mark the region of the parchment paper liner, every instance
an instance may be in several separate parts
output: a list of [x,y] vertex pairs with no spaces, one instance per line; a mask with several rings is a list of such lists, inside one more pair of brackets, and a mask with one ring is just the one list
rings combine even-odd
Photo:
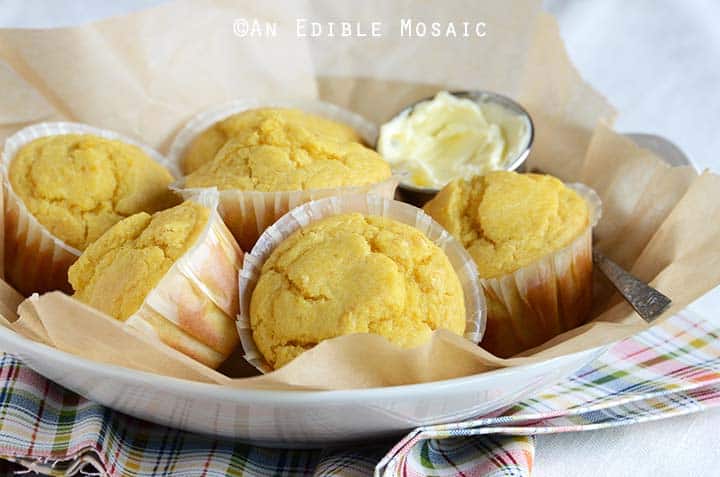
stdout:
[[41,137],[69,134],[89,134],[108,139],[117,140],[140,147],[147,155],[170,170],[174,177],[179,177],[177,169],[155,150],[121,134],[79,123],[63,122],[48,122],[27,127],[17,132],[5,141],[2,158],[2,171],[5,195],[5,274],[20,292],[27,296],[34,292],[42,292],[56,289],[71,292],[67,277],[67,270],[80,254],[80,251],[56,237],[29,212],[22,201],[13,191],[9,178],[9,168],[12,160],[23,146]]
[[[243,250],[249,250],[264,230],[292,208],[309,201],[340,194],[373,193],[389,199],[393,198],[399,178],[395,176],[376,184],[295,191],[262,192],[256,191],[220,190],[220,212],[226,224],[237,240]],[[317,100],[288,99],[282,100],[239,99],[219,106],[197,115],[180,131],[170,148],[169,159],[180,169],[180,162],[186,149],[194,139],[212,125],[232,115],[243,111],[264,107],[276,107],[295,108],[352,126],[367,144],[374,144],[377,136],[377,126],[354,113],[329,103]],[[184,179],[180,179],[172,188],[185,198],[190,198],[208,188],[184,188]]]
[[[0,135],[6,137],[25,125],[54,118],[73,119],[121,131],[160,149],[198,109],[236,99],[239,85],[247,96],[268,97],[283,91],[292,96],[320,98],[355,111],[380,124],[404,106],[443,89],[488,89],[517,98],[532,115],[536,134],[528,169],[537,168],[569,182],[581,182],[593,188],[603,200],[603,218],[594,231],[596,248],[674,300],[658,324],[720,283],[720,245],[715,224],[720,223],[720,176],[709,172],[699,175],[690,167],[672,168],[608,127],[615,112],[605,99],[579,76],[565,50],[556,20],[544,12],[540,0],[517,0],[512,7],[491,3],[468,7],[467,2],[423,2],[425,17],[464,20],[469,12],[487,21],[488,35],[480,41],[444,37],[409,40],[392,31],[380,38],[348,38],[341,41],[302,40],[293,36],[297,17],[328,21],[349,2],[319,0],[313,9],[303,2],[236,2],[228,0],[197,0],[180,4],[173,2],[134,14],[72,28],[41,30],[0,29],[0,57],[6,68],[0,68]],[[436,332],[428,346],[402,351],[376,335],[353,335],[323,342],[279,370],[263,376],[232,380],[57,291],[26,301],[19,315],[6,317],[22,335],[21,323],[35,319],[55,347],[86,359],[197,381],[216,382],[240,388],[287,389],[354,389],[427,382],[481,373],[492,369],[535,363],[609,344],[648,327],[618,295],[594,295],[593,320],[523,354],[523,358],[499,359],[453,333]],[[275,38],[229,41],[228,18],[277,18],[281,34]],[[393,26],[409,12],[405,3],[352,3],[353,16]],[[8,300],[7,309],[17,308]]]
[[490,279],[480,278],[488,306],[487,328],[481,346],[497,356],[509,357],[539,345],[564,332],[578,327],[590,319],[593,282],[592,269],[592,228],[599,222],[602,212],[601,200],[593,190],[583,184],[576,183],[567,185],[582,195],[588,205],[590,216],[590,223],[569,245],[511,273]]
[[155,336],[170,346],[213,368],[219,366],[236,347],[238,340],[234,322],[237,311],[237,279],[242,260],[242,252],[217,212],[218,195],[211,191],[199,195],[193,200],[212,210],[209,219],[197,242],[173,264],[157,285],[146,297],[139,310],[126,320],[127,325]]
[[237,322],[237,326],[245,359],[261,372],[266,373],[272,370],[268,363],[264,360],[253,339],[249,313],[251,297],[264,263],[278,245],[297,230],[330,216],[346,213],[357,212],[367,215],[386,217],[417,228],[445,252],[459,279],[462,286],[465,300],[466,320],[465,338],[475,343],[479,342],[485,330],[486,311],[485,300],[479,285],[477,268],[473,260],[462,245],[421,209],[405,203],[370,195],[355,194],[330,197],[306,203],[293,209],[264,231],[251,251],[245,254],[239,280],[240,310]]

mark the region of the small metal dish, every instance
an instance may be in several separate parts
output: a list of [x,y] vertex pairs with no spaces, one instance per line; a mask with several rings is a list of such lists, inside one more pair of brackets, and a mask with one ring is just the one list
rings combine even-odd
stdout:
[[[504,170],[514,171],[521,169],[530,152],[534,137],[534,125],[531,117],[524,107],[509,97],[489,91],[476,90],[468,91],[448,91],[452,95],[460,98],[469,99],[479,104],[495,103],[526,119],[529,130],[527,143],[518,156],[508,161]],[[396,194],[397,199],[420,207],[436,195],[440,189],[419,187],[401,181]],[[402,115],[411,114],[413,109],[419,104],[433,99],[433,96],[418,101],[404,108],[392,117],[389,122]],[[379,135],[375,145],[377,150],[379,139]],[[393,171],[402,174],[406,171]]]

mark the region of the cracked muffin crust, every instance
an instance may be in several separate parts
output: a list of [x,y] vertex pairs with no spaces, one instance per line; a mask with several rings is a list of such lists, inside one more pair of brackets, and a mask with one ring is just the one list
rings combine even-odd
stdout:
[[188,147],[182,159],[182,168],[184,173],[188,174],[196,170],[204,164],[211,161],[226,142],[235,136],[244,135],[256,129],[266,120],[276,117],[295,124],[301,125],[308,130],[318,135],[342,142],[362,142],[360,135],[349,126],[318,116],[306,113],[300,110],[288,108],[260,108],[237,113],[218,122],[198,135]]
[[67,134],[39,138],[25,145],[12,160],[9,169],[9,181],[14,191],[31,214],[53,235],[74,248],[83,250],[113,225],[124,218],[141,211],[154,212],[174,205],[179,201],[167,186],[174,180],[169,171],[149,157],[137,146],[89,135]]
[[435,198],[425,205],[424,210],[462,243],[476,262],[481,278],[491,278],[510,273],[570,244],[589,224],[589,211],[585,200],[575,191],[567,187],[555,177],[538,174],[522,174],[505,171],[496,171],[467,180],[455,180],[442,189]]
[[375,333],[404,348],[421,345],[429,339],[432,331],[443,328],[462,335],[465,329],[465,309],[462,285],[444,252],[417,229],[388,218],[351,213],[328,217],[296,232],[279,245],[264,264],[250,302],[250,318],[254,341],[270,366],[277,369],[325,339],[353,333]]
[[274,114],[263,118],[255,127],[246,129],[230,138],[217,152],[212,160],[197,169],[185,178],[185,188],[216,187],[221,190],[233,189],[266,192],[303,190],[374,184],[389,178],[392,174],[389,165],[374,151],[356,142],[319,134],[309,125],[290,120],[279,114]]
[[540,345],[563,332],[581,325],[589,319],[592,300],[592,240],[591,211],[584,197],[552,176],[499,171],[465,180],[454,181],[441,190],[435,198],[426,204],[425,211],[461,241],[476,262],[487,305],[487,326],[480,346],[498,356],[506,358]]
[[155,287],[177,259],[181,256],[194,244],[207,223],[210,211],[206,207],[187,201],[178,206],[157,213],[152,216],[146,213],[138,213],[119,222],[111,228],[99,239],[89,246],[81,256],[69,269],[69,277],[76,298],[120,320],[125,320],[139,309],[148,293]]

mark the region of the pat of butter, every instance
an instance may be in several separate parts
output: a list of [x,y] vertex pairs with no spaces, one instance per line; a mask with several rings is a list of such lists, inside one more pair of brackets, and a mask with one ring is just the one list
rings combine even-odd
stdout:
[[443,90],[430,100],[417,104],[410,110],[382,126],[378,143],[378,151],[395,171],[409,173],[409,178],[402,182],[419,187],[432,188],[441,188],[453,179],[466,178],[503,168],[525,151],[529,143],[530,126],[527,118],[499,104],[490,101],[479,103],[469,99],[457,97]]

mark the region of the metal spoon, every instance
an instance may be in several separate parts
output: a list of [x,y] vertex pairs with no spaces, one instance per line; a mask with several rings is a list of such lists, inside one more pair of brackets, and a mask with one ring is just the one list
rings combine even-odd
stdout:
[[651,323],[666,311],[671,303],[671,299],[625,270],[616,263],[601,253],[597,249],[593,248],[593,262],[604,274],[623,297],[646,322]]
[[[671,304],[671,299],[628,272],[597,250],[593,248],[593,261],[624,298],[646,322],[651,323],[665,312]],[[660,136],[641,133],[624,134],[641,147],[648,149],[673,166],[692,165],[686,155],[675,144]]]

